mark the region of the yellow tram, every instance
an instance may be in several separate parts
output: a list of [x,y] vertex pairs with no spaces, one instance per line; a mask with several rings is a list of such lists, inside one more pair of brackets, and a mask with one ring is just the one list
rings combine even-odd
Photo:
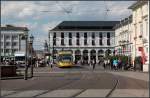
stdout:
[[72,52],[71,51],[67,51],[63,50],[64,51],[60,51],[57,53],[56,60],[56,65],[59,67],[70,67],[74,65],[73,60]]

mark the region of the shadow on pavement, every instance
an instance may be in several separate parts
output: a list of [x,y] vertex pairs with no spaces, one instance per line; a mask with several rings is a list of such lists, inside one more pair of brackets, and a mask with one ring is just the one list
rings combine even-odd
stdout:
[[69,68],[74,69],[82,69],[84,67],[80,66],[74,65],[76,66],[70,66],[64,67],[60,67],[58,68],[65,69],[71,69]]

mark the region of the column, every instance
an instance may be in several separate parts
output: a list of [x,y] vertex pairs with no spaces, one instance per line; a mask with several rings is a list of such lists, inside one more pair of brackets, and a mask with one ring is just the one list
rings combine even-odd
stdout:
[[12,56],[13,54],[13,35],[11,33],[10,38],[10,50]]
[[96,49],[96,63],[98,63],[98,49]]
[[75,61],[75,50],[72,50],[73,56],[73,61]]

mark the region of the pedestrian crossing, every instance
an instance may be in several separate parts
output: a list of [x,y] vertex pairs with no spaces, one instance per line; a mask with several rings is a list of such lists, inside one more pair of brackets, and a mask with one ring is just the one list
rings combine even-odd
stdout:
[[[1,93],[1,97],[19,97],[17,98],[26,97],[54,97],[52,98],[56,97],[58,98],[59,97],[67,97],[69,98],[74,96],[78,98],[79,97],[104,97],[109,93],[111,89],[60,89],[51,91],[47,90],[32,90],[20,91],[2,90]],[[149,97],[149,89],[116,89],[111,95],[110,97]]]

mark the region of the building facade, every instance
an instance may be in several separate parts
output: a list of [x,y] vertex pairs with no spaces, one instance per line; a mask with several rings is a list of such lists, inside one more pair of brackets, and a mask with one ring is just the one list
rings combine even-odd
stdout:
[[138,1],[129,7],[129,9],[132,9],[133,19],[133,34],[132,32],[133,40],[133,50],[132,57],[134,58],[138,56],[141,56],[142,57],[143,65],[143,71],[148,71],[149,69],[149,1],[143,0],[139,0],[141,1]]
[[118,55],[122,55],[131,56],[133,49],[132,51],[133,47],[132,45],[133,45],[132,41],[133,43],[133,39],[132,36],[133,38],[132,34],[133,36],[132,32],[133,34],[132,27],[132,15],[129,16],[129,17],[122,20],[115,26],[115,54]]
[[58,25],[53,29],[49,31],[50,51],[50,52],[55,54],[56,53],[61,50],[71,50],[73,53],[74,61],[76,62],[80,60],[82,60],[88,64],[91,59],[95,59],[97,63],[99,59],[107,54],[112,55],[114,50],[114,40],[115,32],[113,28],[118,22],[119,21],[64,21]]
[[4,59],[13,57],[15,52],[20,51],[25,52],[25,39],[22,39],[22,35],[26,34],[27,35],[28,35],[28,31],[29,31],[27,27],[16,27],[11,25],[8,25],[1,27],[1,59],[4,60]]

